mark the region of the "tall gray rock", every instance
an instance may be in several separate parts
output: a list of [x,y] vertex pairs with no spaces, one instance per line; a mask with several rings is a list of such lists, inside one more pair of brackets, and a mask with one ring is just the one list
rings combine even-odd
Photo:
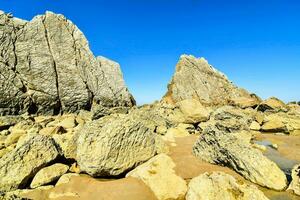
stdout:
[[182,100],[189,99],[193,98],[200,101],[204,105],[223,105],[227,104],[233,100],[242,97],[247,99],[251,99],[255,98],[245,90],[237,87],[233,84],[228,79],[225,75],[214,68],[203,58],[195,58],[194,56],[182,55],[179,61],[176,66],[175,74],[174,74],[170,83],[168,86],[168,91],[163,99],[170,103],[176,103]]
[[55,114],[63,112],[74,112],[80,109],[89,109],[93,101],[108,107],[116,106],[133,106],[135,102],[132,96],[128,91],[122,76],[120,66],[114,62],[102,57],[96,58],[90,50],[87,40],[83,34],[71,21],[67,20],[64,16],[55,14],[51,12],[46,12],[46,14],[37,16],[28,22],[15,18],[8,14],[0,13],[0,95],[0,114],[18,114],[26,112],[32,113]]

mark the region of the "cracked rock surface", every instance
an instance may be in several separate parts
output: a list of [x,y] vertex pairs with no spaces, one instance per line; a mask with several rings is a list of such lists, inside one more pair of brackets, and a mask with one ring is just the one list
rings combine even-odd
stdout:
[[227,104],[234,99],[239,97],[243,97],[247,99],[251,99],[256,98],[251,95],[245,90],[237,87],[231,82],[228,79],[225,75],[217,70],[213,67],[203,58],[196,58],[193,56],[186,55],[182,55],[177,63],[175,72],[169,85],[168,86],[168,91],[164,97],[165,101],[173,104],[183,100],[192,98],[198,100],[204,105],[223,105]]
[[53,114],[57,114],[65,112],[74,112],[80,109],[90,109],[93,102],[109,107],[118,106],[132,106],[136,103],[128,90],[123,79],[119,64],[103,57],[96,58],[90,50],[87,40],[83,34],[72,22],[68,20],[62,15],[55,14],[51,12],[46,12],[46,14],[37,16],[30,21],[26,21],[15,18],[8,14],[0,13],[0,111],[0,115],[30,113]]

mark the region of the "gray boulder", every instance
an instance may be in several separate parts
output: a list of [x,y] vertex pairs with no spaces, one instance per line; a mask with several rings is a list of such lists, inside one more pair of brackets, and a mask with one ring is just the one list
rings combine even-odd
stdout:
[[282,190],[286,188],[287,184],[287,180],[285,175],[279,168],[276,164],[264,156],[259,150],[252,148],[250,143],[239,139],[232,133],[224,133],[224,132],[212,127],[208,127],[193,146],[193,153],[199,158],[213,164],[216,164],[230,167],[231,168],[242,175],[247,179],[262,186],[277,190]]
[[88,42],[83,34],[71,21],[67,20],[64,16],[55,14],[47,11],[46,14],[37,16],[28,22],[19,20],[6,14],[0,14],[0,24],[3,28],[0,31],[0,37],[3,41],[0,47],[0,83],[2,86],[0,90],[0,114],[19,114],[27,112],[31,113],[54,114],[65,112],[74,112],[80,109],[89,109],[94,101],[105,106],[131,106],[135,104],[133,97],[128,91],[122,76],[121,70],[118,64],[103,57],[95,58],[89,48]]
[[33,137],[22,145],[16,148],[9,153],[4,155],[0,160],[0,192],[10,191],[16,189],[22,188],[27,185],[29,180],[42,168],[48,164],[56,159],[59,155],[59,153],[55,146],[54,141],[48,137],[39,135]]

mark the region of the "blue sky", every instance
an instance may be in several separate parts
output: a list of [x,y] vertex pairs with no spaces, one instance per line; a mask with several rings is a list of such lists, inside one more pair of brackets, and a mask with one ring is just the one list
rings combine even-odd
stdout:
[[77,25],[84,33],[90,42],[90,46],[95,55],[101,55],[112,59],[120,63],[126,83],[139,104],[152,102],[161,98],[164,94],[175,68],[178,59],[181,54],[191,54],[197,57],[204,57],[215,67],[226,74],[235,84],[257,94],[263,98],[271,96],[277,96],[285,101],[300,100],[300,1],[296,0],[147,0],[125,0],[121,1],[111,0],[107,1],[95,0],[0,0],[0,9],[12,13],[17,17],[29,20],[35,15],[43,13],[47,10],[63,14]]

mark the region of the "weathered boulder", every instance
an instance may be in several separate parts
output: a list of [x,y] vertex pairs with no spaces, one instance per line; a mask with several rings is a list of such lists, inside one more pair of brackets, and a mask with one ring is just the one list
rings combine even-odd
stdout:
[[234,134],[226,133],[217,129],[213,127],[208,127],[193,146],[193,152],[197,157],[206,161],[210,163],[215,164],[227,166],[233,169],[242,175],[247,179],[262,186],[277,190],[283,190],[287,185],[287,180],[285,175],[279,168],[276,164],[267,158],[258,150],[251,147],[251,144],[238,139]]
[[182,55],[177,63],[175,72],[169,85],[168,86],[168,91],[164,97],[164,101],[171,103],[176,103],[183,100],[188,99],[195,99],[199,101],[204,105],[224,105],[229,103],[231,99],[239,97],[243,97],[252,98],[250,94],[246,91],[238,88],[231,83],[225,75],[218,71],[210,65],[208,63],[204,58],[196,58],[192,56]]
[[213,112],[212,113],[209,121],[202,123],[200,123],[200,129],[205,130],[207,126],[208,127],[210,126],[214,126],[221,130],[225,132],[239,132],[243,130],[244,130],[248,131],[252,121],[253,121],[253,117],[249,114],[245,112],[245,110],[231,106],[224,106],[217,109]]
[[270,113],[265,116],[263,125],[262,126],[262,130],[268,132],[277,132],[288,133],[292,135],[297,135],[297,132],[300,132],[300,115],[283,112],[279,112],[277,113]]
[[187,188],[186,182],[180,177],[176,175],[174,170],[175,164],[170,157],[165,154],[159,154],[140,166],[129,172],[126,176],[128,176],[140,179],[153,191],[158,200],[182,200],[184,199]]
[[48,137],[39,135],[33,137],[22,145],[21,146],[6,154],[0,159],[0,192],[13,190],[16,189],[21,188],[27,185],[29,180],[35,175],[38,171],[49,163],[55,160],[59,155],[59,153],[55,146],[54,141]]
[[286,112],[287,111],[287,107],[286,104],[277,98],[273,97],[272,97],[268,99],[267,99],[260,103],[260,104],[257,108],[257,110],[264,112],[267,111],[276,111],[274,112],[282,111]]
[[295,194],[300,196],[300,165],[296,165],[292,170],[292,181],[289,186],[288,189],[288,190],[292,190]]
[[209,112],[200,102],[194,99],[186,99],[184,100],[177,103],[177,104],[179,108],[183,114],[185,119],[185,123],[190,123],[195,124],[200,122],[207,121],[209,118],[210,113]]
[[62,175],[57,182],[55,186],[56,186],[70,182],[71,178],[77,176],[79,176],[79,174],[75,173],[68,173],[63,175]]
[[261,128],[260,124],[256,121],[252,121],[252,123],[251,123],[249,128],[251,129],[249,130],[259,131]]
[[188,186],[188,191],[186,196],[186,200],[218,200],[222,199],[231,200],[269,200],[258,188],[253,185],[246,184],[235,180],[235,178],[229,175],[222,172],[214,172],[210,174],[209,173],[205,173],[197,177],[193,178],[190,182]]
[[244,109],[247,108],[254,108],[258,105],[260,104],[261,100],[259,97],[254,94],[250,94],[250,97],[246,96],[247,97],[241,96],[243,97],[238,97],[231,99],[230,104],[236,106],[237,106]]
[[262,125],[261,130],[265,132],[287,132],[287,128],[285,124],[280,120],[276,119],[271,119],[273,120],[270,120],[266,122]]
[[109,175],[117,176],[133,168],[139,164],[146,161],[152,157],[157,153],[157,139],[158,135],[154,132],[157,126],[151,119],[151,112],[143,112],[143,110],[136,110],[126,115],[112,115],[104,117],[94,121],[88,122],[82,129],[77,142],[77,160],[81,170],[93,176],[111,176]]
[[38,171],[38,172],[34,177],[30,185],[31,188],[37,188],[37,187],[45,185],[59,179],[60,177],[68,171],[69,167],[66,165],[59,163],[57,163],[50,166],[44,168]]
[[29,22],[20,20],[4,13],[0,14],[0,24],[1,26],[0,35],[3,40],[0,50],[0,86],[0,114],[19,114],[27,112],[32,113],[57,114],[63,112],[74,112],[80,109],[90,109],[92,102],[100,103],[106,106],[131,106],[135,104],[134,100],[132,96],[125,85],[119,65],[114,62],[102,57],[96,58],[89,49],[88,42],[83,34],[71,21],[67,20],[64,16],[55,14],[47,11],[45,15],[40,15],[35,17]]

